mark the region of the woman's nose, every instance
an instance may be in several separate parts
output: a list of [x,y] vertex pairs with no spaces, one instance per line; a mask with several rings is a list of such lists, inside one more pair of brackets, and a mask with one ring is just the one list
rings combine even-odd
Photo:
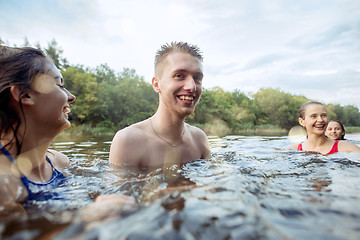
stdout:
[[68,91],[68,102],[70,103],[74,102],[76,98],[75,95],[74,95]]

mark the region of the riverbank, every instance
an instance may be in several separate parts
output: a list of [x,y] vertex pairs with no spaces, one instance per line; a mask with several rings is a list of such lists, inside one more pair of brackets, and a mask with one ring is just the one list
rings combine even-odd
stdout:
[[[282,136],[287,135],[288,131],[286,129],[282,129],[276,126],[270,125],[264,125],[254,126],[250,128],[246,128],[234,131],[227,128],[225,128],[221,125],[206,125],[204,126],[196,126],[203,130],[207,135],[212,136],[217,136],[222,137],[228,135],[252,135],[275,136]],[[59,135],[66,136],[113,136],[119,129],[114,129],[102,127],[92,127],[87,124],[77,126],[73,125],[68,129],[67,129]],[[360,133],[360,126],[358,130]]]
[[[265,125],[252,126],[252,127],[232,131],[220,124],[211,124],[213,125],[197,126],[197,127],[201,128],[207,135],[212,136],[217,136],[222,137],[228,135],[243,135],[247,136],[251,135],[274,136],[283,136],[288,134],[288,130],[280,128],[276,126],[267,124]],[[119,130],[110,128],[100,127],[92,127],[88,124],[85,124],[77,126],[73,125],[68,129],[67,129],[59,135],[68,136],[112,136]],[[346,127],[346,133],[351,133],[360,132],[360,126],[356,126],[354,127]]]

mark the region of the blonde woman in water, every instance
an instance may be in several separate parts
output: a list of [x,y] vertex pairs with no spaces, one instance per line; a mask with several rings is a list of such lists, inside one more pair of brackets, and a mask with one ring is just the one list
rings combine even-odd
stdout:
[[310,101],[302,105],[299,110],[299,122],[302,127],[305,128],[307,134],[307,138],[304,142],[297,144],[292,145],[290,148],[296,150],[321,153],[325,155],[332,154],[338,152],[351,152],[360,153],[360,147],[352,143],[346,141],[336,140],[335,141],[326,137],[325,133],[328,123],[328,115],[326,107],[320,102]]

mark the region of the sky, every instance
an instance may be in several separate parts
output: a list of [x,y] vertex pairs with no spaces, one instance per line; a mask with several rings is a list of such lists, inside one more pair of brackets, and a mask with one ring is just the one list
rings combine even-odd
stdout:
[[350,105],[360,108],[360,0],[271,0],[138,0],[0,0],[0,38],[8,44],[22,46],[26,37],[31,44],[40,43],[44,48],[54,38],[63,51],[63,57],[67,58],[70,64],[79,64],[92,68],[105,63],[116,72],[120,72],[125,68],[132,68],[150,84],[153,74],[154,54],[163,44],[173,41],[185,41],[199,46],[204,56],[204,74],[203,87],[209,89],[216,86],[228,91],[238,90],[247,94],[254,94],[261,88],[271,87],[295,95],[301,95],[313,100],[345,106]]

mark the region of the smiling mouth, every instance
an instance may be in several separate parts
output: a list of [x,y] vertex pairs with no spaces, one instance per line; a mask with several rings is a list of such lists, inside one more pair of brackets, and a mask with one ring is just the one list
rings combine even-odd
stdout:
[[64,112],[66,114],[70,113],[71,111],[70,107],[64,107],[63,113]]
[[179,99],[185,101],[192,101],[190,102],[194,101],[195,98],[193,96],[189,96],[182,95],[178,96]]

